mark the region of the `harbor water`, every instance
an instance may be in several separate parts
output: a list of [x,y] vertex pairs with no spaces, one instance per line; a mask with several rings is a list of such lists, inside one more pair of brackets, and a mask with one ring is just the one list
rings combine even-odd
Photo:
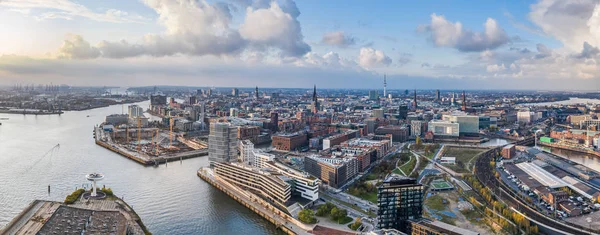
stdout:
[[[200,167],[208,165],[208,157],[202,157],[171,163],[157,167],[146,167],[96,145],[93,140],[93,126],[102,122],[107,115],[127,111],[127,106],[116,105],[87,111],[66,112],[62,115],[34,116],[0,114],[0,118],[10,118],[1,122],[0,130],[0,228],[5,225],[34,199],[61,201],[76,188],[88,183],[85,178],[86,173],[100,172],[105,174],[105,179],[98,183],[113,189],[116,195],[121,197],[134,208],[150,231],[156,234],[281,234],[274,226],[199,178],[195,173]],[[138,103],[143,108],[148,108],[148,102]]]

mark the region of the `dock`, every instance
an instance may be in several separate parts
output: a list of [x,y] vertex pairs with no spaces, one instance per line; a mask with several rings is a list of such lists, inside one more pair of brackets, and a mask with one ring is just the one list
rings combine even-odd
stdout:
[[217,176],[214,175],[211,169],[207,168],[202,168],[197,171],[197,175],[202,179],[216,188],[220,190],[242,205],[248,208],[273,224],[279,229],[289,235],[295,235],[299,234],[308,235],[314,229],[315,225],[307,225],[292,217],[260,198],[248,192],[242,190],[222,180]]

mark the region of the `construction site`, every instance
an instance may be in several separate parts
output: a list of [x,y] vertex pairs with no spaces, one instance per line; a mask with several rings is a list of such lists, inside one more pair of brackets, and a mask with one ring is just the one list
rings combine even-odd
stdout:
[[169,161],[181,160],[196,157],[208,155],[208,145],[206,141],[200,138],[186,137],[184,133],[176,132],[172,119],[168,128],[143,127],[142,119],[137,118],[137,126],[127,125],[126,124],[115,126],[111,124],[105,123],[95,127],[94,136],[97,144],[122,155],[145,165],[156,165],[165,163]]

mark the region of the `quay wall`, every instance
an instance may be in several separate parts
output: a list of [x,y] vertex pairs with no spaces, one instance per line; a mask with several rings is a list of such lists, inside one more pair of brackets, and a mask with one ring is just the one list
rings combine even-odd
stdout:
[[584,153],[585,154],[589,154],[593,155],[597,157],[600,157],[600,152],[593,151],[589,150],[580,149],[567,146],[560,145],[556,144],[552,144],[540,142],[538,140],[538,145],[544,146],[551,147],[568,150],[576,152]]
[[207,177],[199,172],[197,172],[197,175],[204,180],[216,188],[220,190],[241,204],[267,220],[277,226],[277,228],[289,235],[296,235],[296,233],[284,226],[282,226],[274,219],[269,215],[261,212],[261,211],[255,208],[251,205],[247,203],[242,199],[236,195],[228,191],[227,189],[208,177]]

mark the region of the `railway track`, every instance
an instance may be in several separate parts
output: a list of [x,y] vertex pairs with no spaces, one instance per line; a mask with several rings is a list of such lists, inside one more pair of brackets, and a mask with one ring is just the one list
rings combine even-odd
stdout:
[[[525,203],[518,199],[516,195],[505,185],[496,178],[490,163],[493,159],[500,151],[502,147],[497,147],[499,148],[492,149],[482,154],[476,161],[476,169],[475,174],[478,179],[484,186],[489,188],[496,197],[511,207],[537,222],[537,224],[548,228],[552,228],[553,231],[565,234],[591,234],[590,230],[585,227],[576,225],[568,225],[555,220],[540,213]],[[531,138],[514,143],[518,145],[526,144],[534,140]],[[596,233],[599,231],[591,231],[592,232]]]

